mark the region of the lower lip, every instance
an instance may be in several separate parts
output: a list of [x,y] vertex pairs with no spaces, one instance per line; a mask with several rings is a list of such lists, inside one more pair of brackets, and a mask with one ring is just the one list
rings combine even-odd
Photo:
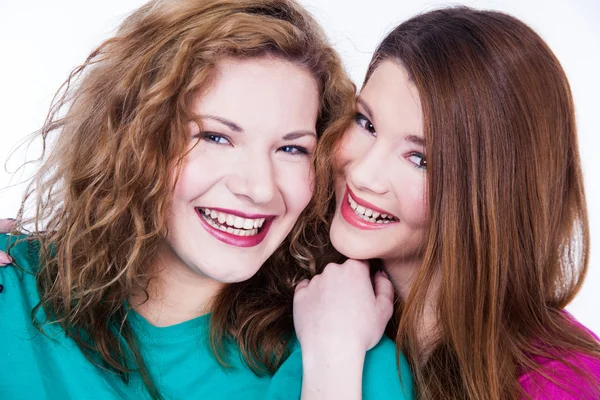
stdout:
[[379,224],[366,221],[357,215],[351,207],[348,201],[348,194],[346,191],[341,207],[341,214],[344,219],[350,224],[355,227],[359,229],[366,230],[372,230],[383,229],[391,226],[397,223],[397,221],[388,223],[383,223]]
[[251,236],[240,236],[229,233],[213,227],[203,217],[200,210],[196,209],[197,214],[203,227],[213,236],[219,240],[227,244],[238,247],[251,247],[256,246],[262,242],[265,238],[272,223],[275,218],[268,218],[264,223],[258,234]]

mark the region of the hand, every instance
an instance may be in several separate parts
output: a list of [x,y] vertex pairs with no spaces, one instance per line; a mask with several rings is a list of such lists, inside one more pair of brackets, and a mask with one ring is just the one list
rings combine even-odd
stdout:
[[305,280],[297,285],[294,298],[293,313],[296,332],[304,353],[304,348],[337,346],[348,347],[365,352],[378,343],[393,312],[393,286],[389,279],[380,271],[376,273],[372,285],[368,263],[360,261],[348,260],[342,264],[328,264],[322,274],[315,276],[311,281]]
[[[10,219],[3,219],[1,220],[0,221],[0,233],[10,233],[15,227],[15,221]],[[5,266],[11,263],[12,259],[5,253],[1,251],[0,252],[0,267]]]
[[393,312],[393,286],[383,272],[376,272],[372,285],[368,263],[349,259],[343,264],[328,264],[322,274],[316,276],[310,281],[306,280],[299,283],[294,296],[293,316],[297,336],[301,346],[303,367],[302,400],[362,399],[362,375],[366,351],[378,343]]

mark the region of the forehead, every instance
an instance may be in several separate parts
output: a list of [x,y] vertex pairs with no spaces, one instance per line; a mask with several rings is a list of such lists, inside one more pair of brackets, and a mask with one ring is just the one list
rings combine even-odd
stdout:
[[193,106],[194,113],[215,115],[234,121],[246,129],[258,128],[263,129],[270,127],[274,129],[313,129],[318,114],[319,96],[316,79],[307,70],[293,63],[275,58],[259,58],[257,59],[225,59],[217,64],[215,78],[209,88],[202,95],[198,96]]
[[373,112],[372,118],[378,129],[385,127],[393,129],[399,133],[411,133],[416,134],[422,132],[422,114],[419,93],[404,67],[398,63],[385,60],[373,72],[360,94],[360,98],[368,104]]

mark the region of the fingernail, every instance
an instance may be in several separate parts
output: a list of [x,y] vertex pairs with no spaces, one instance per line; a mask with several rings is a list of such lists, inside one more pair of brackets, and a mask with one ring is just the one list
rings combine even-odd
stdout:
[[388,279],[390,279],[390,277],[386,270],[382,269],[383,270],[379,270],[382,274],[382,275]]

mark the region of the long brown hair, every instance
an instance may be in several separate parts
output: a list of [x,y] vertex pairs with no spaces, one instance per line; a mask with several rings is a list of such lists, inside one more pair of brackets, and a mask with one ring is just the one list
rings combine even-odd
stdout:
[[[470,399],[493,400],[521,398],[524,394],[517,380],[521,373],[541,370],[534,357],[563,361],[568,354],[578,353],[600,357],[600,344],[590,335],[572,323],[562,310],[579,291],[588,268],[589,232],[573,104],[569,84],[560,63],[542,39],[524,23],[506,14],[459,7],[428,12],[402,23],[387,36],[375,52],[365,81],[383,60],[397,61],[406,69],[420,94],[427,148],[427,176],[430,230],[423,254],[423,262],[406,301],[399,305],[396,335],[397,348],[406,354],[413,370],[417,391],[423,399]],[[440,282],[437,308],[438,340],[421,349],[417,329],[423,316],[426,297],[437,276]],[[321,214],[328,215],[332,209],[330,183],[332,171],[323,158],[333,152],[343,133],[333,131],[321,141],[319,196]],[[575,364],[570,367],[584,374]]]
[[[150,276],[146,268],[154,258],[167,230],[166,221],[173,185],[171,172],[181,164],[188,145],[187,123],[196,118],[191,111],[192,98],[210,83],[216,62],[226,57],[244,58],[270,56],[282,58],[307,69],[317,81],[320,93],[320,109],[316,126],[319,137],[329,124],[351,111],[355,88],[345,73],[339,58],[314,19],[294,0],[154,0],[144,5],[125,20],[114,37],[103,43],[74,71],[58,93],[41,133],[44,145],[43,165],[26,193],[19,216],[21,226],[33,226],[31,239],[41,242],[41,268],[37,275],[41,303],[31,312],[34,317],[42,308],[51,322],[60,324],[91,361],[127,379],[131,372],[139,371],[151,395],[159,399],[160,394],[153,385],[128,322],[126,301],[133,291],[146,290]],[[285,358],[287,341],[293,333],[291,304],[295,282],[314,274],[315,253],[303,238],[303,215],[290,235],[255,276],[248,281],[227,285],[212,303],[211,342],[217,358],[225,364],[224,342],[233,341],[240,348],[247,364],[257,373],[273,373]],[[30,219],[23,217],[31,205],[35,208]],[[35,321],[41,330],[46,321]]]

